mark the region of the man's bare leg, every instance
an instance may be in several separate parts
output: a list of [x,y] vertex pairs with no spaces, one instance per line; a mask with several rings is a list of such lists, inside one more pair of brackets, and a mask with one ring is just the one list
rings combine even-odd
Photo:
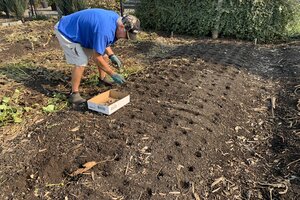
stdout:
[[79,90],[79,88],[82,76],[84,71],[84,67],[80,66],[75,66],[77,67],[73,67],[72,72],[72,78],[71,82],[72,86],[72,93],[80,91]]

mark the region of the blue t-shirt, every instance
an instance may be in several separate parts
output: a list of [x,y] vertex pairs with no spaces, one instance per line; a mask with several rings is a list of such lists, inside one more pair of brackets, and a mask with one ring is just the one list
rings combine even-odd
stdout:
[[58,29],[66,38],[75,43],[79,43],[86,48],[93,49],[97,52],[102,55],[105,53],[105,49],[116,41],[115,35],[117,27],[117,21],[120,16],[116,13],[112,11],[101,9],[86,9],[63,17],[59,23]]

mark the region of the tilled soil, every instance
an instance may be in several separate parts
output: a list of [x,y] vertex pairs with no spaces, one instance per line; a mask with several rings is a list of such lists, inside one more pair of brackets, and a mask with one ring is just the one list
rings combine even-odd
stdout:
[[[231,40],[216,40],[179,37],[170,38],[148,33],[148,36],[135,43],[121,42],[114,48],[126,64],[129,57],[144,66],[143,70],[128,77],[126,85],[113,87],[130,93],[131,102],[109,117],[84,108],[69,108],[47,116],[43,116],[12,140],[7,141],[1,146],[0,171],[0,199],[126,199],[130,200],[165,199],[300,199],[300,193],[300,140],[297,105],[299,97],[300,42],[296,42],[282,45],[254,45],[250,43]],[[57,91],[69,79],[54,79],[54,84],[35,75],[35,81],[29,80],[20,82],[37,95],[46,95],[49,91]],[[104,87],[89,86],[83,82],[82,94],[89,98],[110,88]],[[98,164],[81,175],[71,176],[71,173],[92,160]],[[54,37],[49,44],[50,48],[60,50],[56,41]],[[10,56],[11,47],[0,53],[2,59]],[[70,73],[58,68],[56,72],[66,76]],[[41,66],[42,72],[47,73],[47,63]],[[29,75],[35,74],[28,70]]]

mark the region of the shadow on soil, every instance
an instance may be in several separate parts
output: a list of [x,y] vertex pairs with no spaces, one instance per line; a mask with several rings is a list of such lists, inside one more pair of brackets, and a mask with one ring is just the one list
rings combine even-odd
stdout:
[[63,71],[51,70],[44,67],[29,66],[25,66],[12,65],[0,68],[0,73],[8,78],[13,80],[24,85],[24,86],[36,91],[47,96],[51,96],[55,92],[67,92],[65,88],[69,83],[68,79],[70,76]]

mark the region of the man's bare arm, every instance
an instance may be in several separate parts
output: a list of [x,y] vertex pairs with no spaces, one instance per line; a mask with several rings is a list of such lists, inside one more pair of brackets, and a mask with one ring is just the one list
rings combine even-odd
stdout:
[[102,55],[98,53],[95,50],[93,53],[93,58],[97,65],[98,66],[104,71],[108,74],[111,75],[115,74],[115,72],[111,69],[109,65],[105,60]]
[[107,47],[105,51],[108,56],[115,54],[114,53],[111,48],[112,47]]

